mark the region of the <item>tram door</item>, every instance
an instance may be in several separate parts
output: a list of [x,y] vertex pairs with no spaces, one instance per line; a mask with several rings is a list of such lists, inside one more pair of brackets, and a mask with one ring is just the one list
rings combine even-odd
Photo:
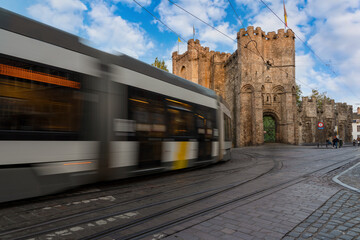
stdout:
[[166,132],[164,107],[162,99],[156,94],[151,94],[143,90],[133,88],[129,90],[129,114],[131,119],[136,121],[136,134],[135,139],[138,143],[138,152],[137,156],[138,162],[137,167],[140,169],[156,168],[161,166],[162,142]]
[[204,110],[202,111],[198,111],[198,114],[196,114],[198,135],[198,159],[199,161],[210,160],[211,158],[212,151],[213,125],[212,119],[209,112],[207,114]]

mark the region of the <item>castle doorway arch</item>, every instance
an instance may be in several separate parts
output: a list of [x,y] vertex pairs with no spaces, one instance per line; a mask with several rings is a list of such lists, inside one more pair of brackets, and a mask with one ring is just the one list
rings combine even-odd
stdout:
[[267,143],[271,143],[278,142],[280,141],[279,136],[279,125],[278,127],[279,121],[276,115],[272,113],[264,113],[263,115],[263,119],[264,137],[264,142]]

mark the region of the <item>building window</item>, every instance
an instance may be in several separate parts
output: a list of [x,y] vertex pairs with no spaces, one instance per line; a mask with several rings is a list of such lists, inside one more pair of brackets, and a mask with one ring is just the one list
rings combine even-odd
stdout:
[[360,132],[360,125],[357,125],[357,132]]

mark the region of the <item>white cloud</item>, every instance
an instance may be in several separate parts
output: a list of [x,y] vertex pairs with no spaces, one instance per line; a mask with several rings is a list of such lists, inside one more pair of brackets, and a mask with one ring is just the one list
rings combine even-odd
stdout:
[[55,9],[56,9],[62,12],[71,11],[77,10],[82,11],[87,9],[85,5],[79,0],[47,0],[52,8]]
[[246,7],[252,11],[250,12],[254,15],[256,15],[260,10],[262,5],[260,4],[263,4],[259,1],[249,0],[236,0],[236,5],[242,5],[242,7]]
[[[225,44],[232,47],[235,43],[202,22],[189,14],[190,13],[218,29],[231,37],[235,40],[236,38],[236,32],[233,27],[230,27],[229,23],[225,22],[227,2],[223,0],[201,0],[197,1],[187,0],[181,0],[176,2],[176,4],[185,9],[188,13],[166,0],[162,0],[160,4],[157,6],[156,10],[160,15],[160,19],[174,31],[179,34],[185,39],[189,39],[193,37],[193,26],[196,30],[196,38],[201,40],[204,39],[208,45],[215,48],[219,44]],[[160,23],[158,23],[161,30],[168,30]]]
[[[360,38],[360,32],[356,29],[360,29],[360,12],[359,10],[360,2],[352,0],[341,1],[341,2],[332,0],[328,1],[324,5],[323,1],[315,0],[309,3],[306,10],[311,17],[316,17],[314,28],[314,33],[308,41],[310,45],[326,63],[331,61],[331,67],[339,75],[335,78],[336,83],[327,87],[332,93],[336,99],[350,103],[359,102],[360,94],[360,81],[358,77],[360,74],[360,45],[357,43]],[[331,88],[334,84],[338,88]],[[327,72],[332,72],[328,68]]]
[[46,1],[31,6],[27,9],[30,15],[34,18],[44,23],[61,29],[75,34],[82,28],[83,24],[83,12],[87,10],[87,7],[79,0],[46,0]]
[[91,10],[89,13],[90,24],[85,27],[89,39],[95,43],[100,48],[106,51],[111,52],[116,51],[124,53],[137,58],[141,56],[154,47],[152,42],[147,36],[146,32],[136,23],[131,23],[125,20],[121,17],[114,14],[115,8],[108,7],[105,3],[101,2],[91,3]]
[[[264,32],[269,32],[276,31],[279,29],[284,29],[284,15],[283,0],[275,0],[277,1],[268,2],[266,3],[276,15],[272,12],[264,5],[257,7],[263,7],[261,11],[256,13],[250,21],[249,24],[255,26],[255,27],[260,26]],[[303,39],[305,39],[306,35],[309,34],[309,27],[307,23],[309,19],[307,13],[298,8],[302,5],[303,0],[298,0],[296,1],[287,1],[286,3],[287,21],[288,25],[297,35]],[[283,21],[281,23],[280,19]]]
[[225,23],[220,24],[216,27],[220,32],[214,29],[210,28],[208,28],[202,29],[202,32],[200,32],[201,38],[204,39],[207,44],[215,43],[221,43],[226,44],[226,45],[235,47],[237,44],[236,38],[237,32],[236,30],[231,28],[227,22],[223,22]]

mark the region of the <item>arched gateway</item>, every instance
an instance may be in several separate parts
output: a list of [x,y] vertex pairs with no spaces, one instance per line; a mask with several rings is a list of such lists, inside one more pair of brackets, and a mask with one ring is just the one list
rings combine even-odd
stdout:
[[278,142],[279,140],[279,131],[278,133],[279,128],[277,125],[278,121],[276,121],[276,118],[270,114],[265,114],[265,112],[263,118],[264,136],[264,142],[267,143],[271,143]]

